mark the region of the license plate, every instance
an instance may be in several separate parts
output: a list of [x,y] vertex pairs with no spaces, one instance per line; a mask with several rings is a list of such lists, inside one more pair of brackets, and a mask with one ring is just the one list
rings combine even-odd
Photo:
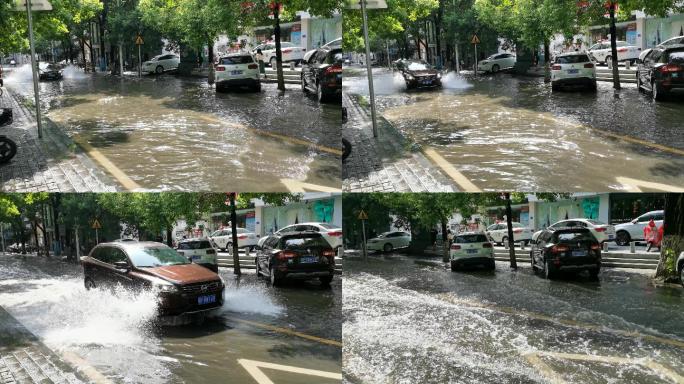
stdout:
[[198,256],[194,255],[196,256],[192,256],[192,260],[195,261],[202,259],[200,258],[202,257]]
[[567,73],[570,74],[575,74],[579,73],[579,70],[577,69],[571,69],[567,70]]
[[609,239],[613,239],[615,236],[616,235],[609,234],[608,237]]
[[216,302],[216,295],[207,295],[205,296],[199,296],[197,300],[198,300],[198,305],[202,305],[214,303]]
[[675,72],[673,73],[672,74],[672,78],[677,78],[679,77],[679,73]]
[[317,263],[318,261],[318,257],[313,257],[301,257],[300,259],[300,263],[304,264],[307,263]]
[[428,85],[432,83],[432,81],[430,80],[423,80],[422,83],[424,85]]
[[239,75],[243,74],[243,71],[239,70],[233,70],[235,71],[231,71],[231,75]]
[[577,256],[581,257],[582,256],[586,256],[587,254],[588,253],[584,250],[574,250],[576,251],[572,251],[572,256]]
[[478,250],[476,249],[467,249],[467,253],[470,254],[474,254],[478,252]]

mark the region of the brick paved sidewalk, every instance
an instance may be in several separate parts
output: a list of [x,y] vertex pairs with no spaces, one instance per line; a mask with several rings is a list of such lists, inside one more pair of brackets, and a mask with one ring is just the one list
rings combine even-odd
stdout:
[[448,192],[457,191],[456,185],[436,166],[419,151],[412,151],[410,143],[384,118],[378,115],[378,139],[374,138],[372,134],[372,124],[370,118],[370,112],[360,105],[355,96],[344,93],[343,102],[348,112],[348,122],[343,125],[342,133],[344,137],[352,143],[352,152],[343,165],[343,192]]
[[87,382],[82,376],[45,346],[13,317],[0,306],[0,384],[31,384],[35,383],[46,384],[79,384]]
[[98,192],[115,191],[120,187],[106,174],[62,132],[47,119],[43,118],[43,139],[38,139],[35,119],[33,115],[6,87],[0,101],[0,107],[13,109],[14,124],[0,128],[0,132],[15,141],[18,146],[17,154],[8,164],[0,165],[0,192]]

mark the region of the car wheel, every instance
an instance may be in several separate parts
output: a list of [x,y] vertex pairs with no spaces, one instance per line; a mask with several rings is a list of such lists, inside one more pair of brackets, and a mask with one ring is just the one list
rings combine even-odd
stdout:
[[658,101],[664,100],[663,99],[663,92],[660,90],[658,85],[654,81],[651,83],[652,89],[652,96],[653,100]]
[[631,240],[631,238],[628,232],[626,231],[618,231],[616,235],[616,239],[615,241],[617,245],[621,246],[625,246],[629,244]]
[[260,82],[256,83],[253,87],[253,90],[256,92],[261,92],[261,83]]
[[227,243],[226,246],[225,250],[231,254],[232,256],[233,250],[232,243]]
[[683,265],[681,266],[680,267],[680,282],[684,288],[684,265]]
[[598,277],[600,270],[600,266],[598,266],[594,269],[589,270],[590,277],[593,279],[598,279]]
[[496,267],[495,260],[493,259],[489,262],[488,269],[488,270],[493,271],[497,268]]
[[500,69],[500,66],[498,64],[494,64],[491,68],[491,72],[493,73],[497,73]]
[[606,56],[605,61],[604,65],[605,64],[608,65],[608,63],[612,63],[612,56],[608,55],[610,56]]
[[450,264],[451,270],[452,271],[457,271],[458,269],[458,268],[457,264],[453,261],[452,260]]
[[324,103],[328,101],[328,96],[324,93],[320,84],[317,84],[316,88],[317,94],[317,98],[320,103]]
[[508,242],[508,237],[506,236],[505,235],[502,239],[502,245],[504,245],[505,246]]
[[386,253],[392,252],[393,248],[392,244],[388,243],[383,246],[383,251]]
[[273,267],[270,267],[269,271],[270,273],[270,281],[271,285],[275,287],[280,285],[282,279],[278,276],[277,276],[276,272]]
[[260,266],[258,260],[258,258],[255,258],[255,266],[256,274],[257,278],[259,278],[261,274]]
[[309,91],[307,87],[306,88],[306,84],[303,73],[301,76],[301,86],[303,93],[308,94],[309,94]]
[[594,80],[591,85],[590,89],[592,92],[596,92],[597,90],[597,82]]
[[560,88],[558,84],[552,82],[552,86],[551,87],[554,92],[559,90],[559,88]]
[[642,91],[643,83],[641,81],[640,75],[638,71],[636,73],[636,80],[638,91],[640,92]]
[[544,266],[543,270],[544,278],[547,279],[547,280],[552,278],[553,276],[553,274],[551,270],[551,265],[550,261],[544,261],[543,267]]
[[86,278],[84,281],[84,285],[87,291],[88,290],[94,289],[97,287],[91,278]]
[[277,59],[275,56],[270,59],[269,63],[272,69],[276,69],[277,65]]
[[155,72],[157,74],[162,74],[164,71],[164,67],[160,65],[156,67]]
[[534,273],[536,274],[537,273],[537,269],[534,258],[533,253],[534,252],[530,251],[530,261],[533,272]]
[[333,279],[333,275],[331,275],[327,276],[319,277],[319,279],[322,285],[325,286],[329,286],[331,283]]

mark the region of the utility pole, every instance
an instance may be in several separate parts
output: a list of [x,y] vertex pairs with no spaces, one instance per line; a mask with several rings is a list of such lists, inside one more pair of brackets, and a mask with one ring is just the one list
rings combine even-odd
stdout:
[[1,223],[0,221],[0,236],[2,240],[2,250],[3,256],[6,252],[5,246],[4,229],[4,223]]
[[280,43],[281,35],[279,13],[281,4],[278,1],[273,3],[273,13],[275,22],[274,33],[275,42],[276,50],[276,57],[277,88],[281,91],[285,91],[285,87],[284,78],[282,67],[282,60],[281,41]]
[[29,36],[31,59],[32,70],[34,90],[34,97],[36,109],[36,116],[38,133],[38,137],[42,139],[42,126],[40,102],[39,94],[37,66],[36,58],[34,37],[33,30],[33,26],[31,4],[31,0],[26,0],[26,4],[28,21]]
[[513,233],[512,224],[512,211],[511,204],[510,193],[506,192],[504,196],[506,204],[506,214],[507,228],[508,240],[510,263],[510,268],[517,269],[516,257],[515,252]]
[[619,74],[618,60],[618,56],[616,42],[616,25],[615,14],[617,2],[613,0],[611,0],[609,6],[610,25],[611,43],[611,54],[613,81],[613,85],[615,90],[620,90],[621,88]]
[[364,33],[364,37],[366,57],[365,58],[368,76],[370,101],[372,125],[373,137],[377,138],[378,136],[377,127],[376,110],[373,79],[371,64],[371,57],[369,37],[366,4],[366,0],[360,0],[362,15]]
[[[119,42],[118,46],[119,50],[119,62],[120,74],[122,78],[122,80],[124,75],[123,58],[123,44],[122,39],[123,38],[119,37]],[[117,0],[117,7],[119,8],[118,11],[121,12],[121,0]]]
[[231,223],[232,241],[232,248],[234,267],[234,274],[241,275],[238,247],[237,226],[236,203],[236,193],[231,191],[228,195],[230,204]]

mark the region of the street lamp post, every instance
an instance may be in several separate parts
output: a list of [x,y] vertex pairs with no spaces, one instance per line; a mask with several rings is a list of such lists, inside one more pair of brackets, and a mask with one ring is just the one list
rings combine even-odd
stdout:
[[[32,7],[31,0],[26,0],[25,6],[27,12],[29,36],[33,82],[34,88],[34,98],[35,102],[38,137],[42,139],[42,126],[39,93],[38,81],[37,66],[35,54],[35,46],[33,30],[32,11]],[[46,1],[42,2],[46,4],[41,4],[46,10],[50,10],[52,6]]]
[[378,137],[376,116],[375,99],[373,82],[370,51],[369,40],[367,16],[366,5],[366,0],[360,0],[360,4],[362,12],[364,35],[365,48],[366,56],[365,58],[368,76],[370,101],[373,135],[376,139]]

